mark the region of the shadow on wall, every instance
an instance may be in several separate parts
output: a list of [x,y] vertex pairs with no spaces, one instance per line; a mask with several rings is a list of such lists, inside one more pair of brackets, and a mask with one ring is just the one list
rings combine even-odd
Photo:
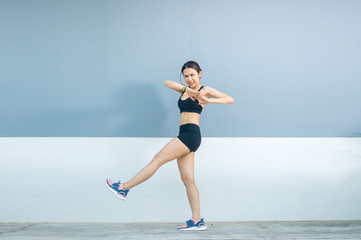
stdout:
[[[66,105],[62,105],[48,109],[30,105],[29,112],[18,112],[16,109],[9,113],[6,119],[0,119],[0,136],[27,137],[43,137],[45,136],[74,137],[154,137],[165,136],[167,131],[164,126],[166,121],[167,111],[165,105],[160,96],[159,91],[155,85],[149,83],[139,82],[132,82],[128,84],[122,84],[122,88],[102,97],[103,101],[96,100],[90,93],[82,97],[90,100],[87,106],[79,106],[75,98],[72,106]],[[46,100],[51,104],[53,99]]]
[[123,88],[118,92],[117,97],[113,116],[109,116],[105,123],[105,128],[106,132],[114,131],[115,136],[149,137],[153,137],[164,136],[166,132],[165,125],[167,115],[167,111],[158,91],[154,84],[146,84],[139,82],[134,82],[127,85],[123,85]]

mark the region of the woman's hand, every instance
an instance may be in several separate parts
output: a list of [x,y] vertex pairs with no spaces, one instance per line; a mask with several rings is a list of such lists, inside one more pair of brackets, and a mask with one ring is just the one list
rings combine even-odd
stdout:
[[199,102],[199,105],[205,105],[211,103],[210,99],[206,97],[201,93],[203,92],[195,91],[196,90],[190,89],[189,86],[186,90],[187,93],[190,98],[191,98],[194,102],[196,98]]
[[187,86],[186,91],[187,93],[190,98],[194,101],[196,100],[194,99],[198,99],[200,95],[200,92],[194,90],[188,87]]
[[198,95],[197,100],[199,101],[199,105],[206,105],[210,103],[211,103],[210,99],[206,97],[201,93],[199,93],[199,97]]

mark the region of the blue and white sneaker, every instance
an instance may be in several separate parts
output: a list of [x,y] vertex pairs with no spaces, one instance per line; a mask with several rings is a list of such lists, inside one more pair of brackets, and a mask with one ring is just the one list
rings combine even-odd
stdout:
[[178,227],[178,230],[184,231],[195,230],[202,231],[207,229],[207,227],[204,222],[204,220],[203,218],[199,221],[198,222],[194,220],[193,221],[193,217],[192,219],[188,220],[184,226]]
[[109,179],[106,180],[106,185],[108,189],[112,192],[119,198],[123,200],[126,200],[127,195],[129,191],[130,190],[123,190],[122,185],[124,184],[119,182],[115,183],[114,183]]

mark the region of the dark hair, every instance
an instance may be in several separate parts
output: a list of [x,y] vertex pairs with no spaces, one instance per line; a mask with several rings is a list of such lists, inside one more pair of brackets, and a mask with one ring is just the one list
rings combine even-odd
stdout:
[[183,66],[181,70],[180,79],[180,83],[181,81],[181,76],[183,73],[184,69],[189,68],[191,68],[195,70],[199,73],[201,71],[202,71],[198,63],[194,61],[190,61],[186,62]]
[[189,61],[185,63],[182,68],[181,73],[183,74],[184,69],[188,68],[192,68],[198,72],[198,74],[201,70],[202,71],[198,63],[194,61]]

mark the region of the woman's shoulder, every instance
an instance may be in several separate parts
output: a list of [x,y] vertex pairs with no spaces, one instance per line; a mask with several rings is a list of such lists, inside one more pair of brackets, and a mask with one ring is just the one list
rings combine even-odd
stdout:
[[225,94],[212,87],[208,86],[204,86],[202,93],[207,97],[223,97]]
[[209,86],[203,86],[203,88],[201,90],[202,94],[203,92],[204,94],[213,92],[215,89]]
[[203,92],[209,91],[211,88],[211,87],[203,85],[202,86],[200,91]]

